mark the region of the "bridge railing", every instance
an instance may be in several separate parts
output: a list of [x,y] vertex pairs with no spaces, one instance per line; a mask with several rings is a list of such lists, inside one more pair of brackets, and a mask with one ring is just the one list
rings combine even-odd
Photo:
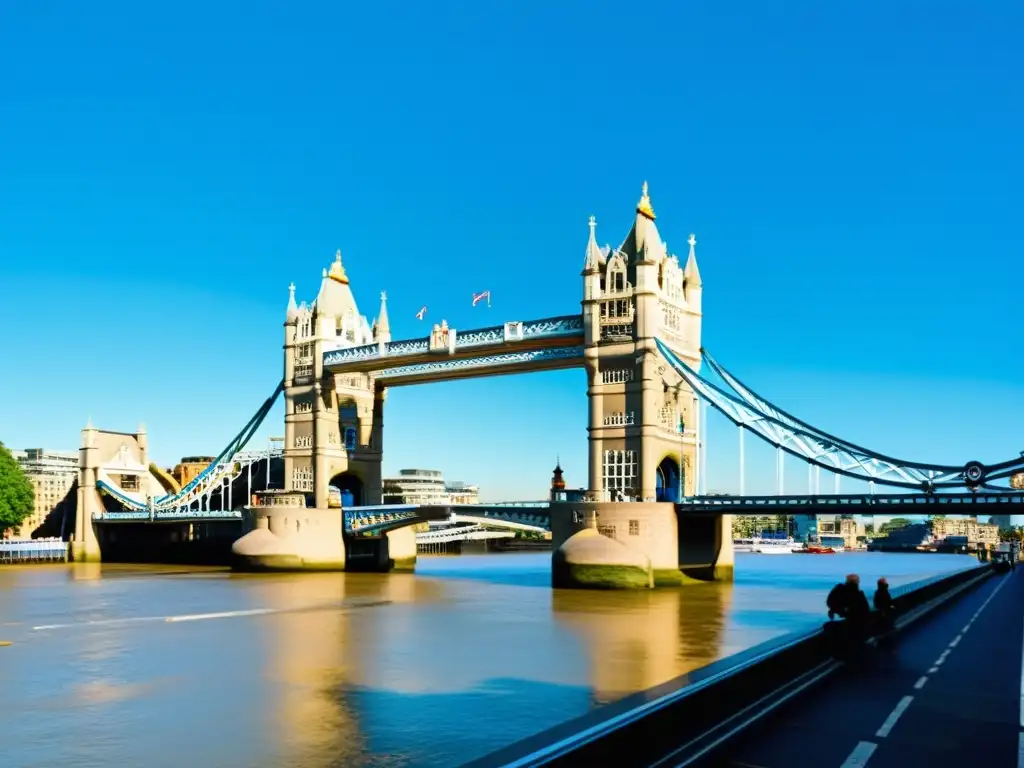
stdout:
[[[627,698],[463,766],[474,768],[604,765],[609,755],[629,755],[629,765],[658,765],[691,766],[707,759],[776,708],[829,676],[842,665],[833,659],[823,627],[775,639],[654,688]],[[898,611],[897,627],[900,631],[949,599],[992,575],[992,567],[985,565],[928,578],[894,590],[894,602]]]
[[[763,496],[734,496],[730,495],[685,497],[677,505],[681,512],[707,511],[727,514],[734,510],[746,512],[750,510],[787,508],[797,512],[802,507],[844,507],[856,510],[870,509],[872,514],[887,514],[887,509],[893,508],[903,514],[915,514],[907,507],[941,507],[944,513],[958,514],[951,508],[981,505],[1024,505],[1024,492],[969,492],[965,493],[948,493],[858,494],[775,495]],[[975,509],[962,514],[979,514]]]

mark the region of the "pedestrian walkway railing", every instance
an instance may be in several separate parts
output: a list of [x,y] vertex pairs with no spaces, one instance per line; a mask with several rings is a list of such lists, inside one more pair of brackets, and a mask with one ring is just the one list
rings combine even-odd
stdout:
[[18,539],[0,540],[0,564],[39,563],[66,562],[68,558],[68,543],[59,538],[43,538],[41,539]]
[[[465,768],[528,768],[543,766],[698,766],[764,716],[821,681],[841,667],[822,627],[777,638],[651,689],[623,699],[468,764]],[[987,564],[910,583],[892,590],[898,631],[961,592],[990,577],[993,568]]]

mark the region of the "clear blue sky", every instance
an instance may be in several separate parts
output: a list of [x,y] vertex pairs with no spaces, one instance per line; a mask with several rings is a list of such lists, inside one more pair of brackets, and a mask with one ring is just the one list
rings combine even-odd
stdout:
[[[648,179],[662,234],[677,253],[695,231],[704,285],[704,344],[726,365],[792,411],[834,433],[900,457],[947,462],[1005,460],[1024,448],[1021,251],[1024,5],[1018,2],[697,2],[341,3],[62,3],[14,1],[0,4],[0,321],[0,438],[13,447],[76,448],[86,419],[113,430],[148,424],[154,458],[169,465],[185,454],[216,453],[247,419],[280,378],[282,328],[289,281],[310,301],[336,249],[341,248],[362,312],[375,315],[379,290],[388,290],[395,337],[423,333],[413,315],[422,304],[457,328],[577,311],[588,215],[597,216],[600,240],[617,246],[628,230],[641,181]],[[481,485],[487,498],[534,498],[544,494],[557,453],[573,486],[586,482],[586,399],[582,372],[564,372],[392,390],[386,411],[386,471],[423,465]],[[736,435],[720,418],[710,422],[711,488],[736,489]],[[750,447],[748,489],[771,491],[774,480],[771,449]],[[469,308],[471,292],[492,289],[493,308]],[[806,488],[806,472],[793,463],[786,485]],[[269,432],[281,432],[279,407]]]

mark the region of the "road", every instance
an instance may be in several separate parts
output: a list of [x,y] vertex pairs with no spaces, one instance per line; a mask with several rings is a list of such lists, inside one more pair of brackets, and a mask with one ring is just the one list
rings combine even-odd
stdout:
[[961,768],[966,765],[1024,768],[1024,678],[1021,659],[1024,652],[1024,567],[1021,573],[990,577],[982,585],[909,628],[889,651],[877,651],[863,664],[841,670],[836,677],[742,737],[740,747],[715,762],[721,768],[845,768],[903,768],[909,765],[927,765],[931,768]]

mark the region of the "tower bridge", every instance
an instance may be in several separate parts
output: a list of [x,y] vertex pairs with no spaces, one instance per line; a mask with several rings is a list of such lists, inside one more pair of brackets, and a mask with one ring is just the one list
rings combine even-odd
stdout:
[[[85,428],[72,546],[75,558],[98,558],[116,539],[154,529],[189,542],[217,524],[232,539],[235,562],[249,568],[410,568],[415,560],[415,526],[445,520],[503,530],[551,530],[554,549],[553,573],[556,583],[587,586],[641,586],[679,582],[687,576],[727,579],[733,567],[729,515],[769,509],[804,513],[824,507],[865,513],[918,503],[954,514],[994,502],[1001,513],[1024,496],[1009,489],[1009,477],[1024,470],[1024,456],[987,467],[976,461],[942,466],[894,459],[829,434],[780,409],[734,376],[702,347],[702,283],[692,234],[685,259],[676,256],[662,239],[645,182],[629,231],[618,247],[600,246],[593,216],[583,257],[581,311],[460,331],[441,320],[425,337],[392,339],[385,292],[372,323],[359,309],[339,251],[323,274],[313,302],[296,302],[296,285],[290,285],[284,324],[283,381],[209,467],[183,488],[170,487],[147,468],[145,432],[129,435]],[[419,508],[382,506],[383,425],[388,388],[438,381],[563,369],[580,368],[588,401],[588,492],[583,501],[552,500],[530,507]],[[739,431],[740,495],[731,498],[706,494],[706,408],[718,409]],[[778,452],[776,497],[750,497],[745,494],[743,445],[746,434],[770,443]],[[285,400],[283,445],[260,456],[244,449],[279,395]],[[782,466],[786,452],[806,462],[811,480],[808,496],[784,496]],[[841,495],[839,481],[845,476],[901,491],[901,496]],[[835,477],[834,494],[820,493],[821,470]],[[353,501],[344,510],[332,503],[332,488]]]

